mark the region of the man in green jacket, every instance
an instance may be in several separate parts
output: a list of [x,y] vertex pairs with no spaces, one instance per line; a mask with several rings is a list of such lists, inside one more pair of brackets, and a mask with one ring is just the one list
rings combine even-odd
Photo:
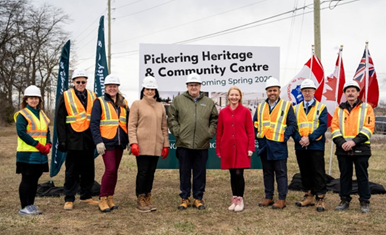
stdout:
[[179,160],[180,182],[180,186],[182,202],[178,207],[179,210],[183,210],[190,206],[191,184],[191,172],[193,169],[193,206],[201,210],[206,209],[202,200],[205,189],[206,179],[206,165],[208,158],[209,140],[215,136],[218,116],[218,112],[213,101],[200,92],[202,82],[200,76],[195,73],[191,73],[187,78],[186,82],[188,90],[175,98],[169,109],[168,118],[168,126],[172,134],[176,136],[176,146],[177,148],[176,155]]

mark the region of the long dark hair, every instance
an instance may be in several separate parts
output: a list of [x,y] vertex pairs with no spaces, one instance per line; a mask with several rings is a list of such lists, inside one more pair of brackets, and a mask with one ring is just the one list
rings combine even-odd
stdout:
[[[160,99],[159,93],[157,89],[155,89],[155,94],[154,98],[157,102],[161,102],[161,97]],[[142,88],[140,95],[140,99],[142,99],[144,95],[143,94],[145,88]]]

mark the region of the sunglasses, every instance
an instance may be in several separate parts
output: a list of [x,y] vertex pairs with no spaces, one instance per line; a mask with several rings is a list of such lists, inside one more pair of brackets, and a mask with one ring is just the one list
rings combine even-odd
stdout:
[[86,81],[76,81],[76,84],[86,84]]

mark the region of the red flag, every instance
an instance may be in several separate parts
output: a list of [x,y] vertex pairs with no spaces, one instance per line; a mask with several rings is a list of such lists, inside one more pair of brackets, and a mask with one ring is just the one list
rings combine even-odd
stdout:
[[342,57],[341,53],[343,49],[342,46],[339,50],[338,56],[336,61],[335,68],[334,72],[330,75],[326,77],[324,84],[324,89],[322,99],[322,103],[326,105],[329,114],[328,119],[328,126],[329,126],[336,107],[338,105],[346,100],[343,92],[343,88],[345,81],[345,74]]
[[315,97],[319,102],[322,98],[324,83],[324,72],[323,67],[321,63],[318,58],[314,54],[313,50],[312,56],[306,63],[303,68],[288,84],[281,88],[281,97],[282,99],[290,101],[295,105],[303,101],[303,97],[300,88],[302,81],[306,79],[312,79],[315,84],[317,88],[315,93]]
[[361,60],[353,79],[357,81],[361,88],[359,98],[363,101],[369,103],[373,108],[377,107],[379,99],[379,88],[375,70],[373,62],[370,54],[368,48],[368,44],[366,43],[365,49]]

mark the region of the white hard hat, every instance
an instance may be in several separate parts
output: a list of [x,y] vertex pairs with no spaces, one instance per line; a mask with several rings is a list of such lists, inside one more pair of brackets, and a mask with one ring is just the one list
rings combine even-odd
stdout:
[[158,88],[157,83],[155,78],[151,76],[146,76],[143,80],[142,86],[143,88],[152,89],[156,89]]
[[268,81],[266,83],[265,89],[267,90],[268,88],[273,87],[279,87],[279,88],[281,87],[280,84],[279,80],[273,77],[270,77]]
[[104,83],[104,85],[109,85],[107,84],[114,85],[112,84],[117,85],[119,86],[120,84],[120,80],[118,76],[114,74],[109,74],[111,75],[106,76]]
[[200,77],[201,76],[196,73],[192,73],[187,76],[186,84],[191,83],[199,83],[201,84],[202,82]]
[[311,79],[305,79],[301,84],[301,90],[307,88],[311,88],[316,89],[316,87],[314,83]]
[[88,78],[86,71],[83,69],[75,69],[73,72],[72,76],[72,80],[74,80],[76,78],[81,77],[85,77],[87,80]]
[[30,85],[30,86],[26,88],[24,92],[24,96],[35,97],[41,97],[41,93],[40,89],[36,86],[34,85]]
[[360,87],[358,83],[356,82],[358,81],[352,80],[348,80],[344,85],[343,90],[345,93],[346,88],[351,87],[356,87],[358,91],[360,91]]

